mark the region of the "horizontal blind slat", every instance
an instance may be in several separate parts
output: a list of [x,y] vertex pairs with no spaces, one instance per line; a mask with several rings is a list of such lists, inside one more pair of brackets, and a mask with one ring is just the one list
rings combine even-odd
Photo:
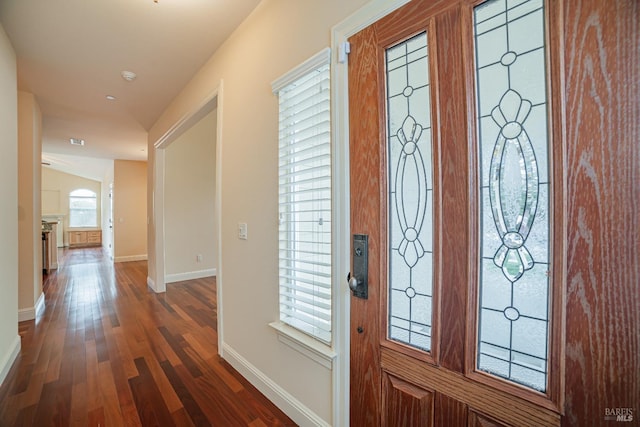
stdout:
[[280,257],[279,259],[281,263],[286,262],[291,262],[295,261],[299,263],[310,265],[315,265],[321,267],[331,267],[331,263],[319,261],[317,257],[315,257],[311,260],[307,260],[299,258],[289,257]]
[[[297,301],[314,306],[318,308],[318,310],[322,310],[325,315],[330,312],[331,305],[331,301],[318,298],[312,296],[308,296],[298,292],[288,290],[280,293],[281,301],[280,303],[286,306],[295,307],[295,302]],[[330,320],[330,316],[326,316],[326,320]]]
[[291,96],[279,103],[281,113],[283,118],[285,119],[298,114],[308,114],[308,110],[317,111],[329,109],[328,105],[324,105],[330,101],[330,93],[329,88],[324,88],[319,90],[311,87],[308,91],[298,93],[297,96]]
[[278,98],[287,99],[301,92],[304,92],[307,87],[312,86],[317,86],[319,81],[329,81],[330,76],[329,73],[329,66],[323,66],[318,68],[314,71],[306,74],[288,85],[280,89],[278,93]]
[[292,295],[296,295],[313,300],[317,300],[321,303],[330,305],[331,301],[330,294],[328,293],[322,293],[316,290],[316,291],[301,288],[289,287],[281,287],[280,292],[282,294]]
[[318,279],[307,279],[286,274],[280,274],[281,286],[293,288],[300,288],[300,290],[306,290],[311,289],[304,286],[309,286],[317,288],[316,290],[322,289],[326,290],[330,290],[331,286],[331,281],[322,282]]
[[323,316],[322,314],[318,314],[317,311],[307,309],[303,307],[288,307],[281,303],[281,310],[284,305],[284,312],[290,316],[303,320],[310,324],[325,330],[329,331],[330,329],[329,320],[330,322],[330,316]]
[[282,269],[286,269],[288,274],[287,275],[292,277],[299,278],[293,273],[304,273],[308,274],[313,275],[316,277],[322,277],[329,278],[331,277],[330,270],[328,273],[300,268],[290,267],[282,267]]

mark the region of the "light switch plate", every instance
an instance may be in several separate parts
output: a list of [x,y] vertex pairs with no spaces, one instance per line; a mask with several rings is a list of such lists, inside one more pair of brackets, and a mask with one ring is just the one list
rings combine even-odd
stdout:
[[247,232],[247,223],[238,223],[238,238],[243,240],[247,240],[248,237]]

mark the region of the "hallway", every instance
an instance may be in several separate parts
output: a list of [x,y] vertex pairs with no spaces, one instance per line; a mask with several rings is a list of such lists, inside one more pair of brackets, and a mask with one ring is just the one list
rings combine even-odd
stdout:
[[165,294],[155,294],[146,286],[147,262],[110,263],[100,248],[63,250],[59,269],[45,278],[45,308],[36,321],[20,322],[18,331],[22,339],[22,350],[0,390],[0,426],[87,426],[209,426],[288,426],[296,425],[217,355],[215,278],[208,278],[170,284]]

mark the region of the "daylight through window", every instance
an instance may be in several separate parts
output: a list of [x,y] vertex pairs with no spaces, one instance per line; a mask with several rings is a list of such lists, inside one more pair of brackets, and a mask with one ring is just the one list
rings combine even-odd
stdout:
[[69,227],[97,227],[97,198],[95,192],[85,189],[79,189],[71,192],[69,198]]

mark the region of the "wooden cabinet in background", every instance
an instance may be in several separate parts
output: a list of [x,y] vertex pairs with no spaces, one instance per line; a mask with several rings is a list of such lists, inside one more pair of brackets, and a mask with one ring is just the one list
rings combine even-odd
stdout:
[[101,246],[101,230],[90,230],[88,231],[68,231],[68,241],[70,247],[83,246]]
[[69,234],[68,243],[69,241],[69,246],[73,246],[86,245],[87,241],[87,235],[86,231],[70,231]]
[[101,231],[87,231],[86,234],[87,234],[86,241],[88,245],[101,245]]

